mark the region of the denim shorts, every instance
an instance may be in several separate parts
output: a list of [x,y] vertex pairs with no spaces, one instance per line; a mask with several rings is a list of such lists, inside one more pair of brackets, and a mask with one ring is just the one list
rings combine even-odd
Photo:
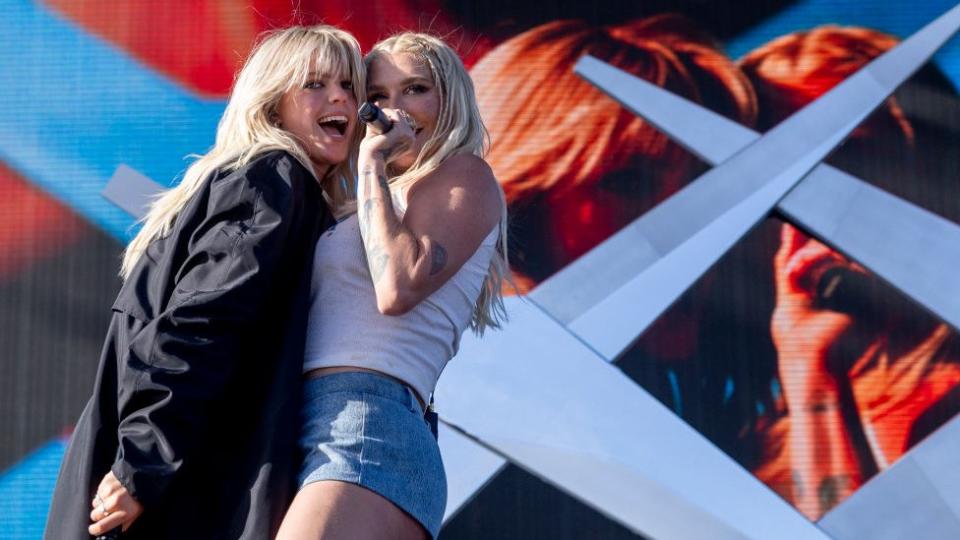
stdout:
[[439,449],[413,391],[393,379],[368,372],[342,372],[304,380],[304,395],[299,443],[302,459],[298,480],[299,487],[321,480],[337,480],[355,484],[380,494],[415,519],[436,539],[444,513],[447,495],[446,479]]

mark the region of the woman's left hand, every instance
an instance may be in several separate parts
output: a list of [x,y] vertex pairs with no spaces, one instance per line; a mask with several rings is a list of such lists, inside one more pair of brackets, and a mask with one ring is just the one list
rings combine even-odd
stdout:
[[103,535],[119,526],[125,532],[143,512],[143,507],[116,478],[113,473],[109,471],[104,477],[97,489],[96,495],[91,503],[92,510],[90,516],[94,523],[88,527],[88,532],[94,536]]

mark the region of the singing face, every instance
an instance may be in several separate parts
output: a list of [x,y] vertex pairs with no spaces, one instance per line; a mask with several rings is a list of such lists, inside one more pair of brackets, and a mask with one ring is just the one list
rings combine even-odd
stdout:
[[277,120],[282,128],[292,134],[302,146],[313,163],[317,176],[322,178],[330,168],[347,159],[357,120],[356,115],[357,105],[350,77],[343,74],[312,73],[303,86],[289,90],[283,95],[277,109]]
[[433,81],[429,67],[412,55],[403,53],[393,54],[383,52],[377,55],[369,66],[367,79],[368,83],[367,92],[368,100],[382,108],[400,109],[406,112],[412,120],[415,136],[414,142],[409,150],[397,158],[393,166],[402,170],[410,167],[425,144],[435,131],[440,111],[440,93]]

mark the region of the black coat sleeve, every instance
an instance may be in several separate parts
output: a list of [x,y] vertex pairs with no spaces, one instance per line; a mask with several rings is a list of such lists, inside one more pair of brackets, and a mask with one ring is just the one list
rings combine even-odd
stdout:
[[287,155],[274,166],[253,168],[246,175],[236,174],[214,183],[199,225],[183,231],[177,243],[186,242],[187,253],[175,279],[176,286],[163,310],[130,339],[126,361],[120,363],[118,455],[111,469],[120,482],[148,509],[158,500],[211,421],[211,413],[223,397],[225,388],[245,357],[240,350],[257,330],[255,322],[271,290],[271,280],[282,277],[281,270],[290,256],[287,250],[302,221],[296,198],[304,194],[303,183],[314,179]]

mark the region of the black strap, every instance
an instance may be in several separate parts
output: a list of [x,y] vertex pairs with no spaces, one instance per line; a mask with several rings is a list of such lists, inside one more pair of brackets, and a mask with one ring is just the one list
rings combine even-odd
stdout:
[[438,415],[435,411],[434,406],[434,401],[433,394],[431,394],[429,403],[426,411],[424,416],[430,427],[431,432],[436,440],[438,440]]

